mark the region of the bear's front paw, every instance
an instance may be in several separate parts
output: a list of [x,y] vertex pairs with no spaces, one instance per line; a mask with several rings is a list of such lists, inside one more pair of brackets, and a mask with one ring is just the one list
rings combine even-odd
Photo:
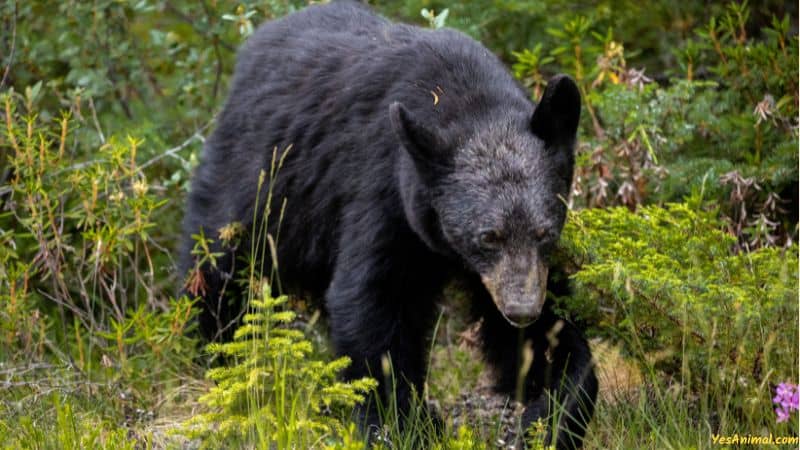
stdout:
[[365,435],[369,436],[371,442],[375,435],[381,435],[381,423],[376,404],[369,402],[365,402],[354,407],[351,418],[356,424],[361,432]]
[[370,443],[390,442],[389,438],[392,433],[403,434],[405,429],[411,427],[424,430],[422,434],[437,435],[442,433],[445,427],[444,421],[439,413],[436,405],[426,403],[396,410],[396,416],[391,409],[381,414],[378,406],[374,401],[358,405],[353,410],[352,419],[358,426],[360,431],[367,437]]
[[526,448],[532,448],[536,449],[541,448],[550,449],[555,448],[553,445],[552,433],[548,411],[549,402],[547,393],[543,393],[536,398],[530,401],[526,406],[521,419],[521,424]]

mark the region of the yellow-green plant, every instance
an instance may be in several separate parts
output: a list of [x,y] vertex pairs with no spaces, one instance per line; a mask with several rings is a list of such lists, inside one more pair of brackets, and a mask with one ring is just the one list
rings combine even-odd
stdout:
[[477,438],[472,430],[466,426],[462,425],[458,429],[455,436],[446,437],[442,441],[433,446],[433,450],[443,450],[447,449],[456,450],[483,450],[487,449],[487,443]]
[[210,369],[206,375],[217,384],[199,400],[209,407],[209,411],[194,417],[189,423],[189,435],[201,438],[206,447],[213,448],[238,444],[266,448],[312,448],[331,444],[342,436],[348,436],[348,421],[342,413],[364,400],[365,395],[377,385],[373,379],[365,378],[348,382],[338,381],[337,376],[350,362],[348,358],[342,357],[329,362],[316,358],[312,344],[301,331],[290,327],[296,313],[282,307],[288,301],[286,296],[273,297],[268,282],[262,282],[259,297],[250,300],[250,312],[243,317],[243,325],[236,331],[232,342],[209,344],[208,351],[225,357],[232,365]]

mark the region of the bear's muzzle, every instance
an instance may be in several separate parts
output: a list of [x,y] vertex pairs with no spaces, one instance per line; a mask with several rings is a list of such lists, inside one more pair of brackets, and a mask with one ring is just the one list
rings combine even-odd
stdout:
[[515,327],[522,328],[534,322],[541,314],[546,297],[548,269],[538,251],[520,252],[504,255],[491,271],[480,276],[483,282],[499,311],[508,322]]

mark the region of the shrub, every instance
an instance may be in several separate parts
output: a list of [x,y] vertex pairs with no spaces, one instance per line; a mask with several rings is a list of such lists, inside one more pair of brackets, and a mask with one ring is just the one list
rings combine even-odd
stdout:
[[634,213],[624,208],[592,209],[572,213],[564,232],[564,242],[576,271],[576,296],[562,299],[563,306],[577,319],[593,323],[597,334],[623,343],[629,354],[635,356],[647,373],[655,371],[666,376],[688,393],[698,394],[712,409],[725,410],[724,405],[732,405],[746,414],[769,418],[770,399],[767,386],[784,380],[797,378],[798,349],[794,337],[798,335],[797,320],[785,320],[798,317],[798,249],[794,245],[787,249],[767,247],[751,252],[734,252],[736,239],[724,231],[716,211],[704,212],[696,202],[642,207]]
[[566,71],[578,81],[585,103],[583,134],[578,151],[573,197],[574,206],[599,207],[621,204],[633,209],[641,204],[679,201],[702,186],[710,197],[727,198],[722,211],[742,248],[756,248],[763,245],[782,245],[796,239],[797,201],[798,90],[796,68],[798,64],[798,36],[790,34],[790,16],[772,17],[761,30],[751,31],[750,7],[747,2],[731,4],[709,17],[707,25],[698,29],[694,38],[685,40],[675,53],[681,69],[661,78],[658,85],[640,69],[630,67],[627,50],[610,29],[603,32],[592,17],[578,16],[565,19],[561,26],[547,30],[560,42],[548,49],[539,44],[531,50],[516,52],[515,74],[538,95],[549,73]]
[[[187,298],[172,299],[164,291],[172,288],[164,283],[170,258],[158,240],[160,229],[154,219],[166,203],[159,185],[148,180],[137,159],[138,139],[110,137],[94,148],[78,138],[82,133],[78,103],[52,121],[35,108],[40,85],[20,94],[10,90],[0,96],[3,114],[0,132],[0,175],[4,181],[0,188],[0,347],[0,364],[7,382],[4,388],[4,417],[11,422],[56,420],[54,435],[68,438],[66,425],[75,430],[91,429],[96,421],[125,421],[159,404],[165,388],[178,385],[192,374],[197,341],[190,334],[194,311]],[[63,418],[59,409],[43,408],[41,399],[56,396],[66,401]],[[25,441],[26,428],[9,425],[12,440]],[[93,433],[86,438],[107,441]]]
[[[137,164],[137,151],[140,141],[130,137],[121,141],[113,136],[98,148],[92,159],[77,160],[69,154],[72,134],[77,126],[69,113],[64,113],[53,126],[41,122],[32,105],[33,91],[29,90],[25,96],[10,92],[1,98],[6,113],[2,145],[8,152],[7,164],[1,166],[8,178],[3,203],[7,212],[0,219],[0,228],[6,244],[0,252],[0,293],[6,300],[1,308],[6,341],[3,347],[9,358],[19,354],[43,356],[44,344],[52,340],[72,344],[78,368],[88,370],[101,359],[97,347],[126,373],[132,375],[140,370],[163,370],[187,359],[181,355],[195,344],[184,335],[192,314],[187,300],[165,300],[156,280],[156,264],[164,262],[163,249],[153,238],[155,212],[166,203],[154,193]],[[142,345],[154,359],[136,369],[127,366],[129,353],[141,353],[133,348]],[[39,310],[61,317],[60,328],[48,327]],[[28,109],[26,114],[16,111],[20,105]]]
[[318,447],[325,443],[334,447],[340,436],[351,436],[352,432],[336,407],[351,408],[364,400],[364,394],[378,386],[374,380],[366,378],[347,382],[336,381],[336,376],[351,362],[345,357],[326,362],[313,356],[313,347],[301,331],[288,327],[295,317],[295,313],[284,308],[287,297],[272,297],[268,282],[263,282],[260,297],[250,301],[251,312],[244,316],[242,326],[236,330],[233,342],[209,345],[209,351],[224,356],[232,365],[208,370],[207,376],[218,384],[199,400],[212,410],[199,415],[190,421],[189,435],[202,438],[205,446],[215,448],[237,445],[255,446],[259,448],[307,448]]
[[[405,0],[396,2],[378,1],[370,2],[390,17],[402,17],[408,21],[420,23],[420,11],[424,8],[438,13],[450,9],[447,25],[464,31],[483,42],[507,61],[511,61],[513,52],[541,44],[547,48],[553,48],[564,42],[549,32],[576,16],[583,16],[593,24],[593,29],[602,33],[611,28],[619,32],[618,41],[637,50],[631,55],[636,66],[645,65],[658,73],[675,66],[676,56],[669,51],[681,43],[698,23],[703,23],[711,16],[724,12],[727,1],[675,2],[660,0],[641,2],[630,0],[597,0],[590,2],[555,0],[544,2],[533,0],[476,0],[468,2],[459,2],[444,0]],[[751,20],[756,31],[776,13],[780,14],[792,12],[791,6],[778,0],[765,0],[755,3]],[[586,54],[586,60],[593,64],[594,55]]]

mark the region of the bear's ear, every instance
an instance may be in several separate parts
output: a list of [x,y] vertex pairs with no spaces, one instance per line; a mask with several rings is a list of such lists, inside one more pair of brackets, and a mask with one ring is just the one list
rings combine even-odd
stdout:
[[438,152],[441,151],[441,143],[434,132],[424,125],[418,122],[404,106],[399,102],[393,102],[389,108],[389,114],[392,127],[398,139],[405,149],[411,155],[418,167],[423,166],[431,167],[438,165],[437,156]]
[[568,145],[574,142],[580,117],[581,99],[580,92],[576,84],[568,75],[557,75],[549,80],[541,99],[534,111],[531,121],[531,128],[534,134],[543,140],[547,146]]

